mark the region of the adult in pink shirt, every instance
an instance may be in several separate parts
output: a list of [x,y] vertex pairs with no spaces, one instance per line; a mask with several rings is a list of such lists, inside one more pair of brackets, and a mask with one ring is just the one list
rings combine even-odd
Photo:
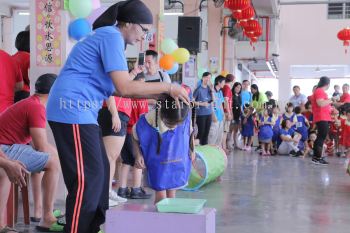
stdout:
[[314,155],[312,159],[312,162],[319,165],[328,165],[328,162],[324,160],[321,156],[322,156],[323,145],[329,131],[329,123],[331,120],[331,108],[332,100],[328,98],[326,92],[329,88],[330,84],[330,79],[327,77],[321,77],[316,89],[313,95],[312,102],[312,108],[314,119],[314,123],[316,124],[318,132],[316,140],[314,144]]

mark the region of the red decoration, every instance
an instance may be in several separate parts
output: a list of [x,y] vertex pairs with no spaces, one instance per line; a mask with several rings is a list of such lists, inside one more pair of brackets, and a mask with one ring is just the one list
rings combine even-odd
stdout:
[[232,13],[232,15],[238,22],[238,26],[245,27],[247,25],[247,21],[253,19],[255,15],[255,11],[253,7],[251,6],[249,6],[249,7],[241,11],[236,11]]
[[349,46],[350,36],[350,28],[345,28],[340,31],[339,31],[337,35],[338,39],[343,41],[343,44],[345,48],[345,53],[347,53],[347,47]]
[[252,34],[260,27],[261,27],[258,21],[256,20],[249,20],[248,19],[247,24],[244,28],[245,32],[248,34]]
[[251,5],[251,0],[225,0],[225,2],[224,7],[229,9],[233,12],[239,11],[238,12],[242,11],[247,8]]
[[242,20],[248,20],[253,19],[255,15],[255,11],[253,7],[251,6],[249,6],[249,7],[243,10],[242,11],[241,16],[242,14]]

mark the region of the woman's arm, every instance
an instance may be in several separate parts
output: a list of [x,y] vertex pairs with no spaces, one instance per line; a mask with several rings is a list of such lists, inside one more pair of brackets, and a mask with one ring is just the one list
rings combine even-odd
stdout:
[[189,105],[189,99],[187,91],[185,89],[178,85],[166,83],[145,83],[132,80],[128,72],[126,71],[113,71],[109,73],[114,85],[116,89],[116,95],[128,98],[146,98],[157,99],[163,94],[168,94],[178,101],[179,99]]
[[319,107],[324,107],[331,104],[333,101],[330,99],[317,99],[316,102]]

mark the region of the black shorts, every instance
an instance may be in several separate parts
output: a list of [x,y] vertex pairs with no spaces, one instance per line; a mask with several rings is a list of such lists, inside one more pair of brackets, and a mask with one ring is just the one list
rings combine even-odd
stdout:
[[121,153],[122,163],[126,165],[133,166],[134,166],[135,162],[135,159],[133,151],[132,136],[132,134],[127,134],[125,140]]
[[126,135],[127,130],[127,126],[129,119],[129,118],[126,114],[122,112],[118,112],[119,117],[121,122],[121,128],[118,132],[114,132],[114,130],[112,128],[112,116],[108,108],[104,107],[99,111],[98,118],[98,122],[102,132],[102,135],[103,137],[108,136],[119,136],[121,137]]

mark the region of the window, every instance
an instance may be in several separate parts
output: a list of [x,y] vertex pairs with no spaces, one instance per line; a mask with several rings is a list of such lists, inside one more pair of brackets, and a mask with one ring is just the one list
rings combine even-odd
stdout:
[[350,19],[350,3],[329,3],[328,6],[328,19]]

